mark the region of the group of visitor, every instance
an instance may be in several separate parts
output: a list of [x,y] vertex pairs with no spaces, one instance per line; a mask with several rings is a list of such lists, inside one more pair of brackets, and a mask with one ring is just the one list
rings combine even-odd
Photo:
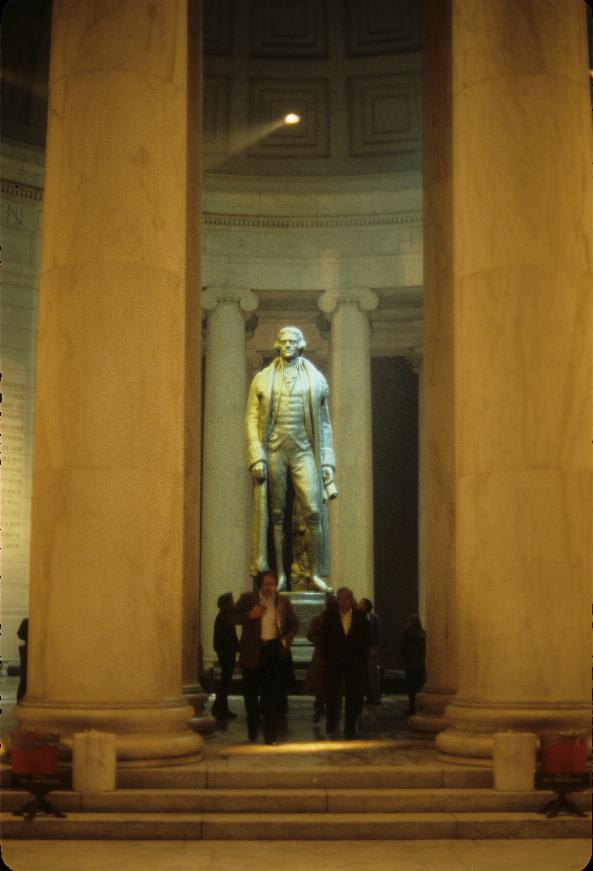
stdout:
[[[228,698],[237,651],[242,672],[244,701],[247,717],[247,738],[255,744],[262,724],[265,744],[277,745],[282,730],[287,701],[287,675],[293,673],[290,647],[299,625],[289,597],[279,593],[276,575],[270,570],[259,575],[255,590],[243,593],[235,604],[231,592],[220,596],[218,602],[219,611],[214,624],[214,648],[220,664],[220,680],[211,713],[222,721],[237,716],[228,709]],[[349,740],[357,738],[357,724],[364,698],[370,705],[381,701],[379,651],[381,623],[369,599],[355,600],[352,590],[345,586],[338,589],[335,595],[327,592],[324,610],[312,620],[307,637],[315,646],[304,684],[304,692],[314,696],[313,723],[318,724],[324,715],[326,732],[329,737],[338,736],[343,698],[344,702],[343,737]],[[403,633],[401,650],[406,666],[406,678],[409,700],[408,716],[415,713],[415,697],[424,682],[425,635],[418,617],[413,615]],[[239,640],[236,629],[237,625],[243,627]]]

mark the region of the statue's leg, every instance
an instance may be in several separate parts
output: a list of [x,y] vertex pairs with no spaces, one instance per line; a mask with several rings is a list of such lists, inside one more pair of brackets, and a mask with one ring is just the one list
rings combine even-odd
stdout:
[[284,529],[284,522],[286,494],[287,462],[282,448],[275,451],[268,451],[268,475],[273,534],[274,548],[276,560],[276,569],[278,581],[278,591],[286,590],[286,576],[283,561]]
[[319,478],[312,450],[295,452],[291,466],[291,473],[296,495],[302,508],[303,518],[307,528],[307,550],[312,584],[323,592],[331,592],[332,588],[320,576],[320,558],[322,546],[321,511],[321,499]]

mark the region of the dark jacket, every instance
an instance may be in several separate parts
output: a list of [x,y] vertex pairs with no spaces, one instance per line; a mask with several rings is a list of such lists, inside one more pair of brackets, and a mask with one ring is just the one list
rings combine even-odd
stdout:
[[[249,619],[248,615],[252,608],[259,603],[259,593],[255,592],[243,593],[233,609],[234,622],[243,627],[239,646],[239,661],[241,668],[256,668],[259,662],[261,643],[261,619]],[[275,605],[278,610],[279,618],[279,636],[286,648],[290,646],[298,628],[298,619],[287,596],[275,593]]]
[[422,671],[425,667],[426,643],[426,637],[423,629],[419,632],[404,629],[400,648],[404,661],[404,667],[406,672],[411,671]]
[[370,646],[370,629],[366,614],[354,607],[352,611],[352,620],[349,633],[345,636],[338,606],[326,609],[322,620],[320,636],[320,647],[323,660],[327,666],[352,666],[365,664],[367,660]]
[[219,657],[229,656],[236,653],[239,647],[237,634],[233,619],[232,611],[227,614],[219,613],[215,619],[214,626],[213,643],[214,649]]

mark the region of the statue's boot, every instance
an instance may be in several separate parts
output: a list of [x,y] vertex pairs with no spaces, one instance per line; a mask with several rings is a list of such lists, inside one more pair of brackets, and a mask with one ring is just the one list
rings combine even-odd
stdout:
[[317,575],[312,575],[310,579],[312,584],[318,589],[323,592],[328,593],[333,593],[333,588],[320,577]]
[[309,525],[309,537],[308,535],[309,544],[307,549],[309,562],[311,569],[310,581],[312,585],[322,592],[327,593],[333,592],[333,588],[322,579],[319,574],[319,556],[321,548],[321,528],[319,523]]

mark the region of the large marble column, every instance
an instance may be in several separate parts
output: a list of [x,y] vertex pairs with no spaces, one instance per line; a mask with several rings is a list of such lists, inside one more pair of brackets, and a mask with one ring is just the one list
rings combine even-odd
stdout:
[[357,597],[374,598],[373,555],[373,485],[370,351],[370,332],[369,313],[378,306],[378,296],[371,289],[353,289],[336,292],[329,290],[320,295],[319,305],[323,312],[332,313],[330,348],[330,404],[336,460],[336,478],[339,495],[330,507],[330,580],[333,587],[350,586]]
[[[584,8],[574,0],[538,4],[505,0],[489,4],[455,0],[451,9],[453,154],[452,199],[454,274],[454,324],[457,608],[458,612],[458,694],[445,711],[452,725],[437,736],[437,746],[447,759],[487,761],[491,755],[494,731],[590,730],[591,416],[591,289],[593,285],[593,194],[591,176],[591,112]],[[429,15],[442,4],[428,3]]]
[[221,289],[210,288],[202,294],[202,307],[208,312],[206,345],[202,511],[201,630],[205,664],[210,665],[216,660],[212,640],[214,619],[217,613],[217,599],[223,592],[232,592],[236,596],[249,587],[248,565],[250,476],[246,465],[244,420],[247,389],[246,340],[243,312],[254,311],[259,303],[256,296],[251,290]]
[[187,77],[187,12],[185,0],[123,0],[97,11],[95,0],[54,0],[39,323],[33,490],[28,693],[14,713],[22,726],[47,728],[67,736],[89,728],[115,732],[120,763],[139,765],[199,758],[203,740],[186,726],[192,712],[182,695],[182,611],[184,576],[198,574],[188,560],[197,548],[189,541],[186,492],[198,462],[198,439],[186,438],[199,414],[194,372],[189,370],[195,336],[192,296],[200,291],[187,251],[194,235],[188,230],[188,184],[196,182],[194,173],[188,178]]
[[423,353],[416,349],[410,349],[406,359],[411,369],[418,376],[418,412],[417,416],[419,449],[418,454],[418,478],[419,482],[418,491],[418,614],[424,626],[426,619],[426,590],[424,572],[424,525],[423,492],[422,482],[423,478],[423,453],[422,448],[423,440],[422,436],[424,424]]
[[455,476],[455,398],[453,340],[454,334],[452,175],[450,0],[439,3],[429,3],[423,15],[423,228],[424,274],[423,301],[423,357],[420,388],[423,402],[423,423],[420,433],[420,500],[421,558],[424,582],[424,623],[427,634],[427,683],[418,698],[418,714],[408,720],[411,729],[435,734],[448,724],[443,712],[455,693],[456,675]]

